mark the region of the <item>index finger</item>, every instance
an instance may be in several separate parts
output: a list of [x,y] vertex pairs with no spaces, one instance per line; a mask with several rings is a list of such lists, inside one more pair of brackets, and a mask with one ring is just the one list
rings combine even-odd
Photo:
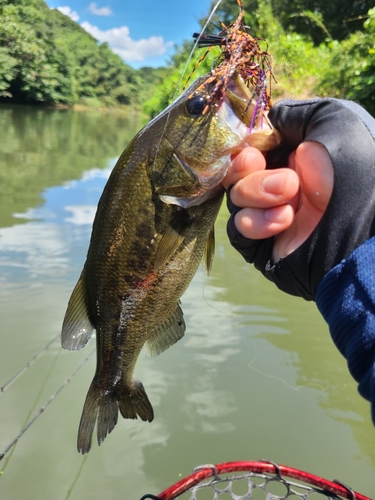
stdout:
[[264,157],[261,152],[257,149],[253,147],[246,147],[233,159],[230,167],[226,176],[223,180],[222,183],[225,189],[234,184],[249,174],[258,170],[264,170],[266,167],[266,162]]

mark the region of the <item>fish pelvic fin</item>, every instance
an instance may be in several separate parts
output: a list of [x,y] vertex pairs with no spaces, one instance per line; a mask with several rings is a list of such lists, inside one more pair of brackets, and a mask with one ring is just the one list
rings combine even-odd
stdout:
[[74,289],[70,298],[62,326],[61,341],[62,347],[69,350],[78,350],[85,346],[92,335],[94,327],[90,319],[86,303],[85,280],[83,271]]
[[138,415],[142,420],[151,422],[154,416],[152,406],[141,382],[134,378],[130,386],[123,383],[112,390],[104,390],[98,387],[95,378],[92,382],[87,395],[83,409],[78,432],[77,447],[78,451],[84,455],[90,451],[91,447],[95,424],[97,425],[97,441],[100,446],[109,433],[113,430],[117,423],[119,410],[124,418],[136,419]]

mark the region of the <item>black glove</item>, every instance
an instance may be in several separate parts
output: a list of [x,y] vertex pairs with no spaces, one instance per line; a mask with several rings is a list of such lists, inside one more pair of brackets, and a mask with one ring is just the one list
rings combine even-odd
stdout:
[[307,300],[314,300],[317,287],[326,273],[350,255],[352,251],[375,234],[375,119],[361,107],[353,102],[333,99],[315,99],[306,101],[298,101],[288,100],[277,103],[270,111],[269,118],[282,137],[282,145],[267,154],[267,168],[278,168],[286,165],[288,155],[304,141],[314,141],[323,145],[328,152],[334,168],[334,182],[333,191],[326,211],[315,229],[305,242],[289,255],[273,264],[272,259],[273,238],[258,240],[251,240],[243,237],[234,226],[234,214],[241,209],[232,205],[228,191],[228,207],[232,214],[228,223],[228,236],[233,246],[242,254],[246,261],[251,263],[282,290],[290,294],[303,297]]

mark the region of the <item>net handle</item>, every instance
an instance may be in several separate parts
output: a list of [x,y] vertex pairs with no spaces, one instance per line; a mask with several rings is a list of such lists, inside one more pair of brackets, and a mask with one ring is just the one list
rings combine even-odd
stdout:
[[239,461],[235,462],[228,462],[215,465],[204,465],[198,468],[193,473],[166,489],[155,498],[162,500],[173,500],[178,496],[203,480],[216,475],[234,472],[247,472],[276,474],[282,477],[286,477],[296,479],[340,496],[348,500],[371,500],[370,498],[355,492],[341,483],[327,480],[309,473],[290,467],[282,465],[277,465],[271,462],[263,461]]

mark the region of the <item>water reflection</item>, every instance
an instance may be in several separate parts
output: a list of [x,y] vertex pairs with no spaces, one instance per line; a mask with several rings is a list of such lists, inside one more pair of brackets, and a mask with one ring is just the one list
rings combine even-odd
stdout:
[[96,210],[96,206],[105,182],[116,160],[108,160],[110,166],[104,170],[94,169],[85,173],[80,181],[72,181],[64,184],[63,188],[54,187],[45,189],[43,193],[44,204],[37,207],[30,208],[24,213],[13,214],[15,218],[22,219],[23,224],[0,229],[0,242],[1,248],[0,265],[9,267],[4,273],[12,280],[23,280],[27,275],[29,280],[36,280],[41,276],[50,280],[56,280],[58,276],[65,278],[68,270],[75,272],[76,268],[72,266],[72,262],[82,263],[87,249],[87,242],[91,232],[91,226]]
[[43,203],[43,191],[49,186],[56,186],[73,179],[79,179],[84,171],[106,168],[109,158],[117,157],[139,128],[139,121],[120,114],[105,113],[100,111],[75,112],[68,110],[55,110],[37,109],[25,106],[0,106],[0,127],[2,139],[0,143],[0,227],[14,224],[13,214],[20,214]]
[[[155,410],[155,420],[151,423],[121,420],[100,449],[95,444],[86,461],[75,450],[76,435],[83,402],[95,369],[95,360],[89,361],[20,440],[0,479],[1,499],[27,498],[45,500],[52,498],[86,499],[139,498],[146,493],[157,493],[199,464],[232,460],[266,458],[300,468],[328,478],[337,477],[359,491],[370,496],[375,494],[375,432],[370,421],[369,405],[359,397],[343,360],[330,341],[327,328],[312,304],[283,295],[244,262],[230,247],[225,236],[226,212],[222,210],[217,227],[217,250],[211,278],[200,270],[182,300],[188,332],[182,340],[155,359],[141,354],[135,373],[143,381]],[[7,109],[0,111],[0,122],[7,135],[0,149],[1,189],[8,192],[8,204],[1,198],[0,259],[0,386],[59,332],[68,299],[85,259],[96,204],[116,157],[139,125],[118,116],[26,110],[23,119],[20,109]],[[63,352],[57,342],[10,389],[0,396],[0,452],[86,357],[92,347],[76,352]]]

